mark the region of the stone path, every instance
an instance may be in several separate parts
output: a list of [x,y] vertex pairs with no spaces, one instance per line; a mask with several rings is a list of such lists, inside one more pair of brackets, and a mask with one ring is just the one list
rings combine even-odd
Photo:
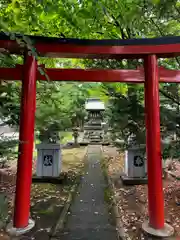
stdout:
[[107,206],[104,199],[104,189],[106,185],[102,171],[100,166],[101,150],[101,146],[95,145],[90,145],[88,148],[87,157],[87,161],[86,172],[82,180],[81,185],[79,189],[79,193],[77,194],[71,207],[71,213],[67,219],[67,223],[64,230],[62,234],[57,235],[57,239],[66,240],[116,240],[117,236],[115,226],[112,226],[109,221],[109,215],[108,211]]

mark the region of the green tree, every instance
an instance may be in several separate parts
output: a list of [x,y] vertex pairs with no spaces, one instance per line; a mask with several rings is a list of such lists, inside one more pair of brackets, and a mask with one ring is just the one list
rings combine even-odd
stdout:
[[[43,1],[37,0],[13,0],[12,2],[4,1],[1,3],[0,16],[0,26],[2,31],[17,32],[23,35],[25,34],[49,36],[53,36],[62,38],[66,37],[103,39],[107,38],[116,39],[121,39],[153,37],[179,35],[180,27],[179,15],[180,13],[180,4],[178,0],[162,1],[157,0],[147,1],[143,1],[139,0],[135,1],[123,0],[113,1],[109,0],[93,1],[88,0],[80,1],[73,0],[59,1],[51,1],[47,0]],[[126,137],[133,131],[137,134],[141,133],[140,141],[143,141],[142,136],[144,132],[144,116],[143,111],[144,107],[143,94],[143,86],[135,86],[123,84],[94,84],[86,85],[87,94],[100,96],[109,103],[108,114],[110,123],[115,130],[119,125],[118,135]],[[82,96],[78,84],[73,85],[65,84],[55,94],[54,104],[50,98],[52,89],[53,93],[56,83],[49,92],[49,83],[39,83],[39,89],[38,96],[41,101],[39,103],[39,113],[37,112],[37,125],[40,126],[38,119],[48,119],[51,114],[56,119],[57,111],[62,113],[57,118],[66,119],[70,119],[68,125],[82,125],[84,114],[80,109],[86,95],[84,90]],[[160,88],[161,108],[161,123],[164,135],[166,136],[175,132],[180,133],[177,124],[179,116],[179,88],[170,84],[161,84]],[[142,65],[142,61],[106,60],[58,60],[50,60],[39,58],[39,63],[44,63],[48,66],[76,67],[87,68],[85,67],[117,68],[121,69],[126,68],[136,69],[137,66]],[[179,69],[179,58],[173,59],[159,59],[159,65],[172,69]],[[74,88],[75,92],[70,90],[71,95],[63,96],[59,93],[70,86]],[[47,115],[42,113],[45,106],[45,101],[48,107]],[[124,119],[128,119],[125,129],[124,127],[125,123]],[[127,109],[123,108],[123,104],[128,105]],[[57,99],[61,96],[61,102]],[[42,110],[40,115],[41,106]]]

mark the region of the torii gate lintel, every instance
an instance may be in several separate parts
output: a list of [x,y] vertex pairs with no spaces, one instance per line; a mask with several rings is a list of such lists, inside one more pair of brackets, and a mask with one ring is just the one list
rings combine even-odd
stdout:
[[[125,69],[119,70],[121,69],[73,69],[47,68],[43,65],[39,65],[43,68],[48,76],[50,81],[66,81],[89,82],[111,82],[134,83],[144,83],[145,79],[144,68],[139,68],[135,70]],[[8,81],[15,81],[23,79],[23,65],[17,65],[13,68],[0,68],[0,73],[1,79]],[[159,83],[180,83],[180,70],[175,70],[167,69],[163,67],[158,67],[159,77]],[[37,72],[37,80],[43,81],[47,81],[46,77],[43,74],[42,76],[38,70]]]

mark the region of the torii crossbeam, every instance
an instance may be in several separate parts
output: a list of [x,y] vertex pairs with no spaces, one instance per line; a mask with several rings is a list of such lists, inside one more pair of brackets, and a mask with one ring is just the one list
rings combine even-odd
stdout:
[[[43,67],[48,76],[50,81],[67,81],[90,82],[111,82],[134,83],[144,83],[145,76],[144,73],[144,69],[131,70],[127,69],[122,70],[106,69],[69,69],[49,68],[45,68]],[[0,78],[7,81],[15,81],[23,79],[23,65],[18,65],[14,68],[0,68]],[[172,70],[161,67],[159,67],[159,83],[180,83],[180,70]],[[37,80],[43,81],[47,81],[46,76],[42,75],[37,70]]]

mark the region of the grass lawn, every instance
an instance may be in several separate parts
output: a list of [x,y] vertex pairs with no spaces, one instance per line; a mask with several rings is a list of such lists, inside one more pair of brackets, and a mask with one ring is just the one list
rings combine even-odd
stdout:
[[62,138],[60,142],[61,144],[65,144],[69,141],[73,139],[72,134],[74,133],[72,132],[60,132],[60,137]]

